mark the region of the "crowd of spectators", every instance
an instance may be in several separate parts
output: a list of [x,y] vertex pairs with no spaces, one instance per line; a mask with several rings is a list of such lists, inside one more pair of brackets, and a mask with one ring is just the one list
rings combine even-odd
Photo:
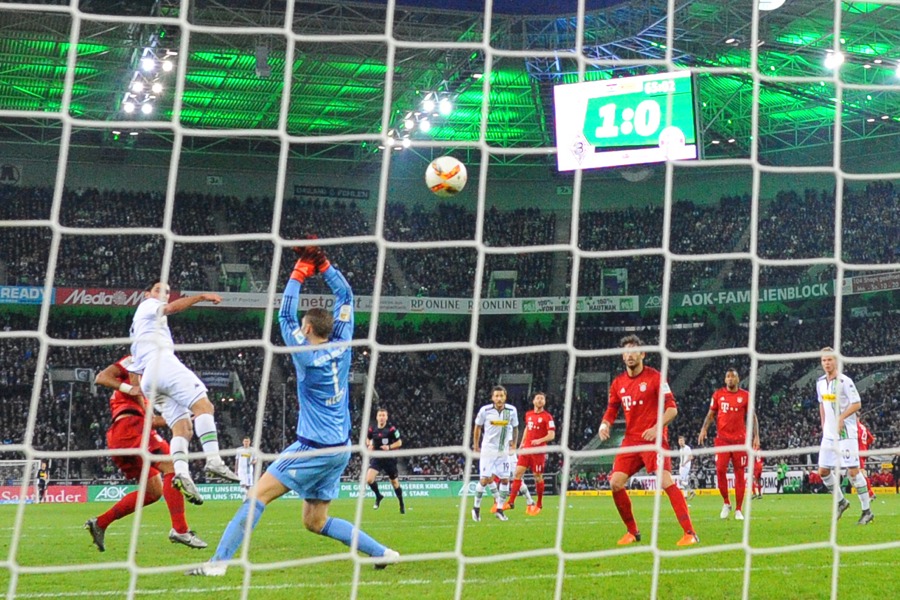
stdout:
[[[579,215],[579,248],[591,251],[620,251],[660,248],[660,254],[582,260],[578,291],[586,296],[600,294],[603,269],[628,268],[628,294],[658,294],[662,290],[665,262],[662,255],[664,212],[660,206],[635,209],[586,211]],[[141,288],[148,278],[158,274],[166,240],[160,235],[85,236],[66,233],[57,256],[56,284]],[[372,216],[349,201],[286,197],[282,205],[280,236],[300,240],[312,234],[358,239],[329,247],[334,262],[355,275],[357,293],[372,294],[378,254],[375,242],[356,241],[376,234]],[[767,258],[807,258],[833,255],[834,193],[807,189],[803,194],[781,191],[773,202],[761,202],[758,233],[760,255]],[[478,257],[473,248],[391,249],[381,290],[384,295],[427,294],[444,297],[466,297],[472,294]],[[723,197],[718,204],[701,205],[679,200],[672,207],[669,247],[676,254],[747,252],[750,238],[750,205],[747,197]],[[87,189],[65,189],[61,201],[60,224],[72,227],[117,230],[140,227],[163,228],[167,202],[164,193]],[[171,230],[181,236],[207,236],[232,233],[269,234],[273,221],[273,199],[262,197],[237,198],[232,196],[178,192],[174,197]],[[853,262],[888,262],[896,258],[900,245],[892,242],[897,224],[882,217],[893,214],[897,199],[889,183],[871,184],[866,191],[847,192],[844,204],[844,259]],[[201,287],[226,288],[216,267],[224,261],[248,264],[256,281],[268,283],[273,243],[262,240],[228,244],[182,241],[175,245],[169,278],[183,289]],[[454,204],[438,203],[429,208],[390,203],[384,217],[384,238],[395,242],[475,241],[476,213]],[[487,247],[532,246],[558,243],[557,215],[534,208],[502,211],[492,206],[485,211],[481,238]],[[21,227],[7,240],[3,260],[7,284],[42,285],[52,237],[48,227]],[[675,256],[669,290],[747,289],[752,277],[750,260],[679,261]],[[534,296],[568,293],[550,289],[555,260],[551,253],[488,254],[482,286],[486,291],[492,270],[517,270],[517,296]],[[0,191],[0,219],[49,219],[53,199],[50,188],[5,188]],[[760,285],[781,285],[814,278],[834,277],[833,270],[771,268],[760,277]],[[880,231],[884,244],[867,243]],[[810,235],[810,225],[822,230]]]
[[[568,393],[564,384],[570,353],[558,351],[520,353],[495,350],[566,343],[569,315],[535,318],[482,315],[475,333],[478,355],[473,400],[469,401],[473,356],[469,350],[433,350],[429,344],[469,341],[472,321],[464,316],[384,323],[375,330],[380,349],[374,375],[375,405],[387,405],[409,448],[461,447],[471,426],[469,413],[488,401],[490,388],[508,374],[531,376],[531,385],[510,384],[510,401],[523,414],[529,407],[528,390],[546,390],[558,428],[568,430],[569,448],[577,450],[593,439],[605,404],[605,390],[582,386]],[[195,311],[172,329],[179,344],[245,340],[247,347],[180,352],[182,359],[195,370],[236,372],[241,389],[212,390],[222,426],[222,448],[229,448],[254,431],[262,398],[262,451],[273,454],[292,438],[297,409],[293,368],[286,354],[274,354],[271,372],[264,378],[263,324],[259,315]],[[877,362],[877,357],[900,353],[898,304],[893,297],[876,312],[854,312],[846,301],[841,326],[841,352],[869,360],[845,365],[864,390],[864,417],[882,447],[900,446],[900,375],[895,364]],[[160,235],[62,235],[53,282],[58,285],[140,288],[158,274],[166,242]],[[765,449],[799,449],[788,461],[806,464],[820,434],[810,374],[818,368],[817,360],[765,360],[770,367],[756,381],[756,402]],[[807,190],[803,195],[787,191],[760,208],[759,253],[768,258],[806,258],[832,255],[834,194]],[[31,443],[37,450],[102,449],[107,421],[106,390],[89,391],[43,377]],[[472,296],[477,264],[475,248],[388,249],[381,293],[459,297]],[[130,314],[50,311],[47,366],[100,370],[128,350],[100,340],[127,336]],[[716,207],[677,202],[672,208],[671,250],[685,254],[744,251],[749,247],[749,205],[746,198],[724,198]],[[273,219],[272,200],[178,193],[173,209],[172,230],[182,236],[269,232]],[[896,262],[896,224],[883,215],[895,215],[897,199],[890,184],[873,184],[865,191],[844,195],[845,260]],[[65,190],[60,208],[63,226],[111,228],[161,227],[166,203],[165,195],[93,190]],[[834,338],[833,299],[822,299],[759,314],[754,349],[765,356],[816,351]],[[659,319],[634,313],[578,314],[575,326],[575,349],[599,351],[597,355],[577,357],[576,373],[618,373],[623,369],[617,347],[620,336],[636,331],[649,346],[660,342]],[[0,438],[5,445],[24,441],[41,343],[28,336],[0,338],[0,379],[8,393],[0,407]],[[266,241],[231,244],[180,242],[173,245],[171,275],[175,284],[187,289],[214,286],[219,275],[208,266],[230,261],[244,262],[268,285],[274,245]],[[631,250],[663,245],[663,209],[644,209],[584,212],[579,219],[580,248],[587,250]],[[668,360],[666,368],[681,409],[673,430],[695,440],[713,390],[721,386],[725,368],[737,363],[744,378],[751,372],[746,351],[725,358],[705,360],[694,374],[691,359]],[[290,199],[284,202],[280,236],[301,240],[312,234],[366,239],[376,232],[370,218],[352,202]],[[383,236],[393,242],[475,240],[475,213],[445,203],[426,209],[390,204],[387,208]],[[749,343],[748,319],[710,310],[672,317],[665,333],[666,350],[677,352],[744,347]],[[557,242],[556,216],[536,209],[502,211],[490,207],[484,214],[483,242],[490,247],[547,245]],[[27,226],[2,239],[6,283],[43,285],[49,256],[51,228]],[[603,268],[628,268],[628,294],[660,293],[665,259],[663,255],[581,260],[579,294],[599,294]],[[671,289],[747,289],[751,262],[681,261],[673,264]],[[555,260],[551,252],[486,256],[484,290],[491,270],[516,270],[518,296],[549,294]],[[351,280],[357,294],[371,294],[380,249],[372,240],[329,246],[329,254]],[[49,219],[53,195],[45,188],[0,188],[0,220]],[[404,472],[460,477],[466,464],[462,453],[436,451],[403,459]],[[762,267],[760,286],[834,278],[834,269]],[[73,478],[105,477],[114,471],[108,458],[70,460]],[[0,323],[6,331],[37,329],[37,310],[10,312]],[[363,424],[364,385],[354,384],[352,410],[355,432]],[[359,347],[355,355],[354,372],[369,374],[372,348]],[[307,293],[329,293],[318,278],[304,288]],[[421,345],[413,352],[391,351],[390,345]],[[571,416],[565,423],[563,399],[572,396]],[[821,231],[812,235],[798,225],[816,222]],[[294,260],[288,249],[283,249],[282,271]],[[603,485],[599,480],[589,483],[576,472],[576,485]],[[272,326],[269,341],[280,346],[277,326]],[[65,340],[97,340],[96,344],[66,345]],[[661,369],[660,356],[650,355],[647,363]],[[712,469],[710,458],[700,460],[700,471]],[[880,239],[886,244],[866,244],[855,238]],[[368,336],[368,327],[357,327],[357,338]],[[120,210],[127,205],[141,205],[145,211]],[[864,385],[867,377],[877,378],[879,385]]]

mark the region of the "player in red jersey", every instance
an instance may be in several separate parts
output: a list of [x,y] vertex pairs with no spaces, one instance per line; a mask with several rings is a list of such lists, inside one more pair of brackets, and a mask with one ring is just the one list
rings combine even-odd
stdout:
[[[740,378],[736,368],[729,368],[725,374],[725,387],[716,390],[711,398],[710,407],[698,436],[698,443],[703,444],[707,437],[707,430],[715,417],[716,423],[715,447],[742,445],[746,443],[746,420],[749,407],[749,393],[739,387]],[[724,500],[724,504],[719,517],[726,520],[732,511],[727,480],[727,472],[729,461],[733,466],[735,486],[735,520],[743,520],[742,505],[746,488],[746,474],[748,466],[748,453],[742,451],[722,451],[716,453],[716,468],[718,489]],[[754,413],[753,418],[753,448],[758,449],[760,445],[757,419]]]
[[874,499],[875,495],[871,484],[871,480],[868,476],[866,469],[866,457],[864,454],[874,442],[876,438],[858,417],[857,421],[858,429],[858,438],[860,457],[860,468],[861,472],[866,479],[867,489],[869,493],[870,499]]
[[[609,439],[611,426],[617,416],[619,408],[623,408],[625,419],[625,434],[621,447],[625,448],[653,444],[657,441],[658,411],[661,396],[664,403],[664,412],[662,417],[660,446],[662,450],[669,450],[667,425],[674,420],[678,412],[674,397],[659,371],[643,364],[645,353],[633,349],[643,344],[636,335],[628,335],[620,341],[626,371],[614,379],[610,387],[608,406],[599,428],[599,437],[603,442]],[[698,543],[699,539],[694,531],[686,501],[671,475],[671,457],[662,455],[657,449],[647,451],[617,453],[609,480],[615,505],[628,531],[617,543],[623,545],[639,542],[641,537],[634,518],[630,499],[625,488],[629,478],[643,467],[650,473],[657,473],[659,459],[663,459],[661,484],[685,533],[676,545],[687,546]]]
[[754,466],[752,490],[754,499],[760,499],[763,497],[762,474],[764,464],[764,460],[762,456],[757,454],[754,461]]
[[521,488],[523,475],[530,468],[535,478],[537,497],[537,503],[526,508],[526,514],[535,516],[541,512],[545,485],[543,476],[546,459],[546,453],[522,453],[523,449],[544,447],[555,439],[555,424],[553,418],[544,408],[546,404],[546,395],[542,392],[535,392],[533,396],[533,410],[528,411],[525,416],[525,431],[521,445],[509,499],[503,510],[513,509],[516,498]]
[[[101,552],[105,551],[105,531],[111,523],[135,512],[138,502],[143,502],[144,506],[154,503],[163,495],[170,514],[172,526],[169,535],[170,541],[198,549],[206,548],[207,544],[188,528],[185,518],[184,496],[171,484],[175,475],[172,461],[153,461],[149,467],[148,479],[145,487],[127,494],[105,513],[86,522],[84,528],[89,530],[94,543]],[[115,390],[109,401],[112,419],[112,423],[107,431],[107,444],[110,449],[141,449],[148,404],[142,395],[136,376],[127,371],[132,357],[127,356],[119,361],[109,366],[96,376],[96,383]],[[111,456],[112,460],[128,479],[140,480],[143,467],[143,457],[137,454]],[[152,454],[170,454],[169,444],[151,428],[145,449]],[[165,420],[161,417],[153,416],[152,427],[165,427]]]

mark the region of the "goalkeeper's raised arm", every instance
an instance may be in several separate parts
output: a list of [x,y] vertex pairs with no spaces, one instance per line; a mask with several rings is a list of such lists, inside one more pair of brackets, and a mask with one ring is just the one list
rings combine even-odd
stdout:
[[282,337],[287,345],[296,346],[308,343],[297,316],[298,312],[299,298],[305,279],[320,273],[335,295],[335,302],[333,312],[333,329],[331,333],[331,341],[348,341],[352,339],[354,326],[353,295],[352,289],[343,275],[337,268],[332,266],[324,252],[316,246],[300,246],[292,248],[298,257],[284,291],[279,314],[279,320]]

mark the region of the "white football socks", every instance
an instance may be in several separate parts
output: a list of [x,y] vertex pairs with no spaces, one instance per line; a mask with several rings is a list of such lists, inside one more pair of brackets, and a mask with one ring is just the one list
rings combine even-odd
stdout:
[[219,454],[219,448],[217,431],[215,421],[213,415],[208,413],[196,416],[194,420],[194,427],[197,438],[201,441],[204,451],[207,455],[207,460],[221,461]]
[[182,437],[173,435],[170,444],[170,451],[173,457],[174,472],[178,475],[185,475],[190,476],[188,464],[186,456],[189,448],[189,439]]
[[864,475],[859,471],[852,481],[855,488],[863,510],[869,510],[870,506],[870,496],[869,496],[867,483]]

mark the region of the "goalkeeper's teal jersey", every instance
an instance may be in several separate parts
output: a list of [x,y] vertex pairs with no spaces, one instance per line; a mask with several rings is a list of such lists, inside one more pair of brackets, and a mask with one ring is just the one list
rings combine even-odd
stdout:
[[[297,376],[297,389],[299,405],[297,432],[298,440],[313,447],[327,447],[347,444],[350,434],[349,387],[349,376],[352,355],[350,343],[327,347],[312,346],[300,332],[300,325],[297,314],[301,284],[291,278],[285,288],[279,315],[279,320],[282,337],[287,345],[303,349],[291,354]],[[349,342],[352,338],[354,326],[353,295],[350,286],[342,274],[333,265],[324,274],[324,279],[336,296],[333,310],[334,324],[329,342]]]

